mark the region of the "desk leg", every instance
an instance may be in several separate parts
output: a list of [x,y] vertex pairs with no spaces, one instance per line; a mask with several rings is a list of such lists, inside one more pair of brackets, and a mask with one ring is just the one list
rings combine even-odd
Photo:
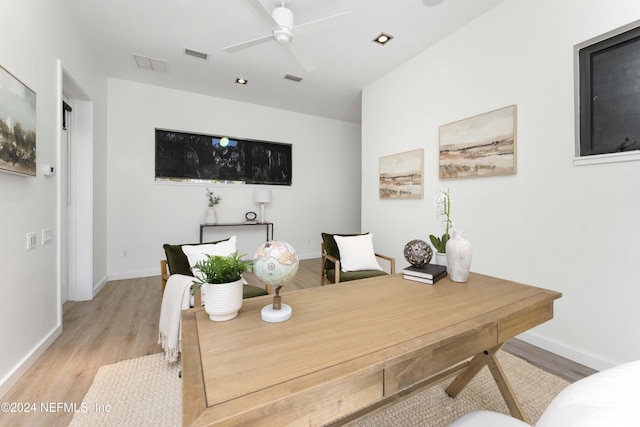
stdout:
[[482,368],[486,365],[489,369],[513,417],[517,418],[528,423],[528,420],[509,383],[495,355],[505,343],[499,345],[474,356],[466,370],[458,375],[445,391],[449,396],[453,397],[457,396]]

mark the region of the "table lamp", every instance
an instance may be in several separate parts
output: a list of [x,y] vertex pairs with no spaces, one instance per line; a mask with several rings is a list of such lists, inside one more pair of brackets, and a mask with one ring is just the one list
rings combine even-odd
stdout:
[[261,207],[260,216],[260,223],[265,223],[264,210],[264,203],[271,203],[272,199],[272,194],[271,190],[254,190],[253,197],[254,202],[260,203]]

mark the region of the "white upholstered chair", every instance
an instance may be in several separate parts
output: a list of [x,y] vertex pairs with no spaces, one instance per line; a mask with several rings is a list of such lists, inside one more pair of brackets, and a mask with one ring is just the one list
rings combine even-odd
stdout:
[[[572,384],[558,394],[536,423],[534,427],[640,427],[640,415],[639,400],[635,392],[635,386],[640,383],[640,360],[621,365],[592,375]],[[453,423],[449,427],[525,427],[529,425],[507,415],[486,411],[477,411],[465,415]]]

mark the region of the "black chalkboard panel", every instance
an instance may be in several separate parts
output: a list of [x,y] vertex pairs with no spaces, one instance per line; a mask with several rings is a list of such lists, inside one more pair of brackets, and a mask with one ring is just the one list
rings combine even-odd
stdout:
[[155,179],[159,181],[195,181],[229,183],[282,185],[292,185],[292,144],[237,139],[220,136],[195,134],[155,128]]

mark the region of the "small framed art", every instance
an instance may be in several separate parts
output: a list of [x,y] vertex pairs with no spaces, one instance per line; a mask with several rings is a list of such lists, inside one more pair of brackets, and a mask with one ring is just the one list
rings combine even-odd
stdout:
[[392,155],[381,157],[379,165],[379,197],[382,199],[423,199],[424,153],[424,149],[418,149]]

